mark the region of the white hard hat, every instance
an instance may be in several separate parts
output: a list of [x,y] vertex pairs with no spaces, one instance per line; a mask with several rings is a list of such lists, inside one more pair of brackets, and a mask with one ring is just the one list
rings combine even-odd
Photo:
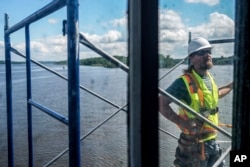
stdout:
[[208,41],[206,39],[202,37],[200,37],[192,39],[188,45],[188,56],[189,56],[193,53],[203,49],[209,48],[213,48],[212,47]]

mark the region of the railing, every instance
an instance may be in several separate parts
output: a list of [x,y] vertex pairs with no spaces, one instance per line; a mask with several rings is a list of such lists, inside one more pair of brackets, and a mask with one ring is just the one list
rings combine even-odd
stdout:
[[[27,86],[27,110],[28,116],[27,120],[28,124],[28,140],[29,162],[29,166],[33,166],[33,152],[32,129],[32,107],[35,107],[47,113],[68,126],[69,130],[69,166],[80,166],[80,123],[79,115],[80,111],[79,92],[79,69],[77,68],[79,64],[79,54],[78,50],[79,44],[78,28],[76,22],[78,22],[78,0],[71,0],[66,2],[66,0],[55,0],[50,3],[44,7],[20,22],[13,26],[9,28],[8,21],[8,16],[9,15],[5,14],[5,53],[6,75],[6,89],[7,111],[7,120],[8,142],[8,166],[14,166],[14,150],[13,146],[12,103],[12,91],[11,60],[11,56],[10,52],[14,50],[11,48],[10,35],[15,32],[22,28],[25,28],[26,56],[26,64]],[[34,22],[66,6],[67,8],[67,18],[68,22],[67,26],[68,34],[67,38],[68,42],[68,74],[69,78],[68,85],[68,110],[71,112],[68,112],[68,119],[62,116],[56,112],[40,104],[32,99],[31,69],[30,46],[30,35],[29,26]]]
[[[209,120],[205,117],[198,113],[187,105],[174,97],[159,87],[158,89],[160,94],[167,96],[173,100],[173,102],[185,109],[189,112],[196,116],[198,118],[207,123],[214,128],[220,132],[224,135],[231,139],[232,137],[232,135],[222,128],[214,124]],[[114,64],[119,67],[123,70],[128,73],[129,69],[127,66],[118,60],[102,50],[96,46],[84,37],[84,35],[80,33],[80,43],[86,46],[94,51]],[[231,43],[235,41],[234,39],[220,39],[218,40],[210,40],[208,41],[212,44]],[[220,159],[215,163],[214,167],[218,166],[228,155],[231,149],[231,144],[222,155]],[[165,74],[160,77],[159,80],[159,81],[165,77],[171,72],[184,62],[188,57],[186,57],[177,64]],[[168,135],[176,139],[178,139],[176,136],[160,128],[159,129],[159,130]],[[189,42],[191,38],[191,32],[189,35]]]
[[[78,54],[79,38],[78,28],[76,22],[78,22],[78,0],[55,0],[28,17],[10,28],[8,24],[8,14],[5,15],[5,58],[6,72],[7,118],[8,142],[8,166],[14,166],[13,130],[12,105],[12,100],[11,51],[26,59],[27,91],[28,137],[29,166],[34,166],[33,157],[32,125],[32,107],[35,107],[46,113],[69,127],[69,147],[64,152],[69,151],[69,166],[75,167],[80,165],[80,141],[92,132],[91,131],[81,138],[79,134],[79,66],[79,58]],[[30,39],[29,28],[30,24],[60,9],[65,6],[67,7],[67,22],[68,52],[68,78],[65,77],[59,74],[45,66],[31,59],[30,50]],[[31,62],[32,62],[45,69],[68,81],[68,112],[68,118],[39,103],[32,99],[31,82]],[[147,20],[145,18],[152,18],[155,20],[155,24],[150,25],[155,25],[155,29],[145,30],[139,32],[146,32],[156,37],[153,43],[148,36],[148,42],[141,43],[142,47],[145,43],[150,46],[145,49],[137,48],[133,48],[134,51],[144,51],[148,50],[157,53],[157,18],[157,8],[158,4],[157,1],[142,1],[147,3],[138,4],[131,0],[129,7],[133,8],[131,16],[138,17],[139,20]],[[132,144],[138,140],[139,135],[147,136],[146,138],[141,140],[144,155],[137,147],[141,144],[132,146],[131,154],[141,157],[131,160],[131,164],[137,164],[143,162],[147,157],[151,157],[150,162],[153,164],[158,164],[157,147],[157,140],[156,140],[157,135],[154,131],[144,132],[140,134],[133,130],[135,128],[140,129],[141,125],[132,126],[132,135],[138,137],[131,139]],[[18,30],[24,28],[25,28],[26,56],[10,46],[10,35]],[[146,15],[140,18],[138,7],[144,12],[149,7],[154,10],[154,14],[150,13],[149,17]],[[102,99],[115,107],[119,108],[118,112],[126,106],[120,107],[109,101],[103,98]],[[152,62],[149,58],[148,64],[143,63],[143,68],[149,67]],[[138,84],[137,80],[133,80],[131,85],[137,88]],[[147,116],[140,119],[144,123],[147,118],[152,118],[152,116]],[[84,89],[89,92],[100,97],[95,93],[86,89],[82,85],[80,88]],[[151,81],[139,85],[146,88],[148,83],[152,83]],[[155,104],[151,103],[151,106],[156,109],[157,104],[155,100]],[[145,24],[145,21],[131,25],[136,26],[140,24]],[[141,99],[141,94],[137,94],[135,99]],[[157,122],[151,122],[151,127],[155,127],[152,125],[157,125]],[[135,44],[140,44],[142,39],[137,38],[139,41]],[[131,27],[131,31],[136,30],[140,30],[133,27]],[[154,118],[157,118],[157,112],[154,112]],[[155,68],[155,76],[157,76],[157,68]],[[140,70],[132,70],[136,73],[140,72]],[[142,101],[141,106],[146,106],[149,104],[143,105],[143,99]],[[140,111],[137,116],[143,115]],[[132,118],[131,120],[138,122],[136,119]],[[107,119],[108,121],[116,112]],[[153,61],[157,64],[157,58]],[[157,151],[152,152],[151,148]],[[97,127],[102,125],[101,122]],[[158,99],[156,95],[154,99]],[[153,136],[151,132],[154,132]]]
[[[102,50],[86,39],[83,34],[80,33],[80,43],[86,46],[105,58],[128,73],[129,67],[115,58]],[[127,103],[123,106],[122,107],[112,102],[107,99],[88,89],[81,85],[80,84],[80,88],[93,95],[108,103],[109,104],[118,109],[117,111],[112,114],[106,119],[100,123],[94,128],[80,138],[80,142],[92,133],[109,120],[117,114],[122,110],[126,112],[128,111],[124,109],[127,107]],[[56,119],[67,125],[68,125],[68,119],[64,116],[63,116],[52,110],[47,108],[36,102],[31,99],[29,99],[29,103]],[[68,78],[55,71],[39,62],[32,59],[30,59],[31,62],[43,68],[61,78],[67,81],[68,81]],[[158,89],[160,90],[162,94],[171,97],[179,106],[184,105],[181,107],[185,107],[191,112],[195,112],[195,113],[192,114],[196,114],[196,112],[191,109],[187,106],[181,102],[165,92],[165,91],[160,88]],[[67,148],[64,150],[50,161],[46,164],[43,166],[49,166],[62,156],[67,152],[69,151],[69,148]],[[165,74],[160,77],[159,81],[165,77],[169,74],[180,65],[188,58],[186,57],[177,64]],[[222,40],[210,41],[210,43],[219,43],[234,42],[234,40],[232,39],[224,39],[226,40]],[[11,48],[11,51],[16,54],[26,59],[27,59],[27,57],[13,48]],[[231,135],[227,132],[212,124],[217,129],[231,139]],[[176,139],[178,139],[179,138],[169,132],[159,128],[160,131],[171,136],[172,137]],[[227,156],[229,152],[231,147],[229,147],[226,152],[222,155],[221,161]],[[211,124],[208,120],[202,116],[198,114],[197,115],[197,116]]]
[[[70,166],[80,166],[80,142],[102,125],[122,110],[126,111],[127,104],[120,106],[114,103],[92,91],[79,84],[79,69],[74,67],[78,67],[79,60],[78,59],[78,46],[79,42],[113,63],[127,73],[129,73],[129,67],[123,63],[103,51],[85,38],[84,35],[78,32],[78,28],[72,20],[78,21],[78,0],[69,1],[66,5],[66,0],[55,0],[43,8],[14,26],[9,28],[8,23],[8,16],[5,14],[5,52],[6,74],[7,113],[8,141],[8,162],[9,166],[14,166],[13,147],[12,106],[12,93],[11,62],[11,56],[10,51],[26,59],[27,89],[28,119],[28,126],[29,124],[28,132],[29,154],[29,166],[33,166],[33,153],[32,130],[32,107],[35,107],[46,113],[69,127],[69,147],[64,150],[57,156],[44,166],[49,166],[60,157],[69,151]],[[70,30],[67,34],[68,38],[68,43],[75,44],[68,47],[68,67],[69,71],[68,78],[60,74],[46,66],[30,58],[30,47],[29,25],[34,22],[60,9],[65,6],[67,6],[68,14],[67,29]],[[68,118],[46,107],[32,99],[32,94],[31,89],[32,85],[31,80],[31,62],[49,71],[68,82],[68,91],[69,95],[68,100],[69,105],[68,110],[70,110]],[[84,90],[108,103],[118,109],[118,110],[111,115],[82,137],[80,137],[79,122],[79,101],[79,88]],[[10,46],[10,34],[22,28],[25,28],[26,46],[26,56]],[[158,88],[159,93],[170,98],[178,105],[186,109],[193,114],[216,129],[227,137],[231,138],[232,136],[228,132],[212,123],[207,119],[177,99],[173,97],[162,89]],[[188,58],[186,57],[168,72],[159,78],[160,80],[167,76],[172,71],[185,61]],[[217,43],[234,42],[233,38],[232,39],[219,40],[209,41],[213,44]],[[217,165],[221,160],[223,160],[230,150],[229,147],[226,152],[222,156],[222,158],[218,160]],[[168,132],[167,132],[160,128],[157,129],[177,139],[177,137]]]

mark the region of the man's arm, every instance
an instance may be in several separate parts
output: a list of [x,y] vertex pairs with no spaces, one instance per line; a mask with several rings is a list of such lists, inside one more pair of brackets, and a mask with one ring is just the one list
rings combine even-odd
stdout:
[[190,129],[188,130],[196,131],[198,127],[199,129],[201,125],[196,121],[198,120],[193,119],[189,119],[185,120],[183,119],[174,112],[170,105],[170,103],[173,101],[170,98],[162,95],[160,95],[159,98],[159,106],[160,112],[163,116],[171,121],[176,124],[183,128]]
[[219,87],[219,98],[221,98],[228,94],[232,89],[233,87],[233,82],[229,83],[223,86]]
[[170,98],[166,97],[167,96],[160,95],[159,98],[159,106],[160,112],[163,116],[171,121],[176,124],[180,124],[181,120],[181,119],[173,110],[170,106],[171,101],[172,102]]

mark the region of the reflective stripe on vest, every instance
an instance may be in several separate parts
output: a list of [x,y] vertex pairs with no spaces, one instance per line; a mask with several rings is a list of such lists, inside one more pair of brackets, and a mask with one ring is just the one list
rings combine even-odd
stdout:
[[[201,109],[211,110],[216,108],[218,104],[218,89],[212,77],[209,73],[207,74],[209,78],[211,81],[212,87],[212,91],[208,90],[208,89],[201,77],[194,71],[191,72],[193,73],[181,76],[188,90],[191,99],[191,103],[189,106],[196,111],[200,113]],[[206,123],[204,123],[201,130],[201,133],[206,133],[208,132],[212,134],[203,139],[204,141],[212,139],[216,137],[217,136],[216,131],[215,129]],[[195,118],[195,116],[184,109],[180,108],[179,112],[179,116],[183,118],[184,119]],[[218,113],[214,113],[216,114],[211,114],[207,116],[207,120],[208,119],[216,125],[218,125]],[[190,134],[190,132],[186,129],[182,129],[183,133]],[[213,133],[210,132],[215,132]]]

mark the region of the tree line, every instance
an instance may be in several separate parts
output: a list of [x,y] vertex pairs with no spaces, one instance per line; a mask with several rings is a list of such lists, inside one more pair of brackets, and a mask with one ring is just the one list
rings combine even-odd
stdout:
[[[109,68],[116,68],[118,67],[106,59],[102,57],[95,57],[93,58],[80,59],[79,63],[80,65],[91,66],[99,66]],[[159,54],[159,68],[170,68],[172,67],[181,61],[183,59],[175,59],[168,55],[165,56],[161,54]],[[213,58],[213,61],[214,65],[232,65],[233,63],[233,56],[228,57],[224,57],[222,56],[218,58]],[[117,59],[128,66],[128,61],[127,57],[123,56],[117,56],[117,55],[113,57]],[[62,64],[64,65],[67,63],[66,59],[65,61],[51,62],[48,63]],[[20,63],[25,63],[23,62],[11,62],[15,64]],[[4,61],[0,61],[0,64],[4,64],[5,63]],[[185,64],[187,64],[188,63],[187,59],[184,63]],[[43,63],[47,63],[49,62],[45,62]]]
[[[100,66],[108,68],[116,68],[118,67],[106,59],[102,57],[96,57],[92,58],[80,59],[80,65],[91,66]],[[169,55],[165,56],[161,54],[159,54],[159,68],[170,68],[172,67],[181,61],[183,59],[174,59]],[[214,65],[232,65],[233,63],[233,56],[229,57],[224,57],[222,56],[218,58],[213,58],[213,61]],[[114,56],[114,58],[118,59],[118,60],[127,65],[128,65],[128,62],[127,57],[123,56]],[[57,63],[61,64],[65,64],[67,62],[65,61],[62,61]],[[184,63],[185,64],[189,63],[188,62],[187,59]]]

